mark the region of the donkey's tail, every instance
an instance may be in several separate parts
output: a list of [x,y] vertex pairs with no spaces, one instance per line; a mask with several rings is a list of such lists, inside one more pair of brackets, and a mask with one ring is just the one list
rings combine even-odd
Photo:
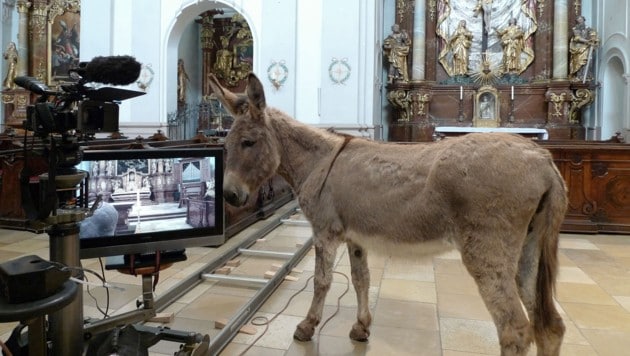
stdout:
[[558,247],[560,230],[568,205],[567,190],[563,179],[555,165],[551,163],[554,169],[551,185],[541,200],[534,228],[538,232],[540,256],[538,263],[536,286],[536,294],[534,310],[534,331],[539,348],[555,350],[549,354],[556,354],[564,332],[564,324],[555,307],[553,297],[558,269]]

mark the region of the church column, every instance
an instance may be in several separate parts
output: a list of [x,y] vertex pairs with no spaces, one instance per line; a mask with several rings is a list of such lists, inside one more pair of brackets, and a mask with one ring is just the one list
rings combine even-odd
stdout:
[[554,22],[553,27],[554,31],[553,46],[553,80],[566,80],[568,76],[568,44],[569,40],[568,33],[568,7],[567,0],[554,0]]
[[625,131],[624,135],[626,142],[630,142],[630,73],[626,73],[622,76],[626,86],[624,95],[622,97],[623,102],[623,106],[622,117],[626,118],[624,123],[623,123]]
[[47,35],[48,31],[47,27],[48,23],[48,5],[45,0],[33,0],[33,10],[31,14],[29,26],[30,28],[29,38],[30,36],[29,51],[30,62],[29,71],[30,75],[43,82],[47,84],[49,75],[48,70],[48,58],[47,60],[48,50]]
[[412,70],[412,80],[416,80],[420,81],[425,79],[425,40],[426,32],[425,28],[426,24],[426,7],[425,0],[416,0],[414,9],[413,32]]
[[19,15],[18,36],[17,51],[18,49],[17,76],[22,76],[27,75],[28,53],[28,10],[32,4],[26,1],[20,0],[17,4],[17,10]]

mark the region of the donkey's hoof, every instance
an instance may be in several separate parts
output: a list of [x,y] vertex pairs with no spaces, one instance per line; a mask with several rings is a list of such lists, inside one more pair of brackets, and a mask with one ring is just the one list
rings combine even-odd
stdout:
[[365,327],[361,324],[356,322],[353,326],[352,330],[350,332],[350,338],[356,341],[364,342],[368,340],[370,333],[369,329]]
[[308,322],[304,321],[297,326],[293,336],[295,340],[304,341],[310,341],[314,333],[314,327],[309,324]]

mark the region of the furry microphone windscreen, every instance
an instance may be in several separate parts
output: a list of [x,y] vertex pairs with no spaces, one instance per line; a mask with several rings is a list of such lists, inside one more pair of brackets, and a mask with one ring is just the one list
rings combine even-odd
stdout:
[[125,85],[134,83],[140,74],[141,68],[141,64],[136,61],[134,57],[125,55],[119,56],[106,56],[96,57],[86,64],[85,70],[83,76],[84,79],[89,82],[95,82],[114,85]]

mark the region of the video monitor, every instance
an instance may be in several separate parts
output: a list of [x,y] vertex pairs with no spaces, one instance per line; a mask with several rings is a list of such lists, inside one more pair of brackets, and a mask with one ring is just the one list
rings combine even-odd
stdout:
[[101,200],[93,214],[80,223],[80,257],[85,258],[152,253],[159,251],[177,250],[194,246],[217,246],[225,242],[224,232],[225,226],[223,196],[223,147],[218,146],[199,148],[150,148],[146,149],[84,150],[83,158],[76,168],[87,172],[81,200],[92,208],[100,195]]

